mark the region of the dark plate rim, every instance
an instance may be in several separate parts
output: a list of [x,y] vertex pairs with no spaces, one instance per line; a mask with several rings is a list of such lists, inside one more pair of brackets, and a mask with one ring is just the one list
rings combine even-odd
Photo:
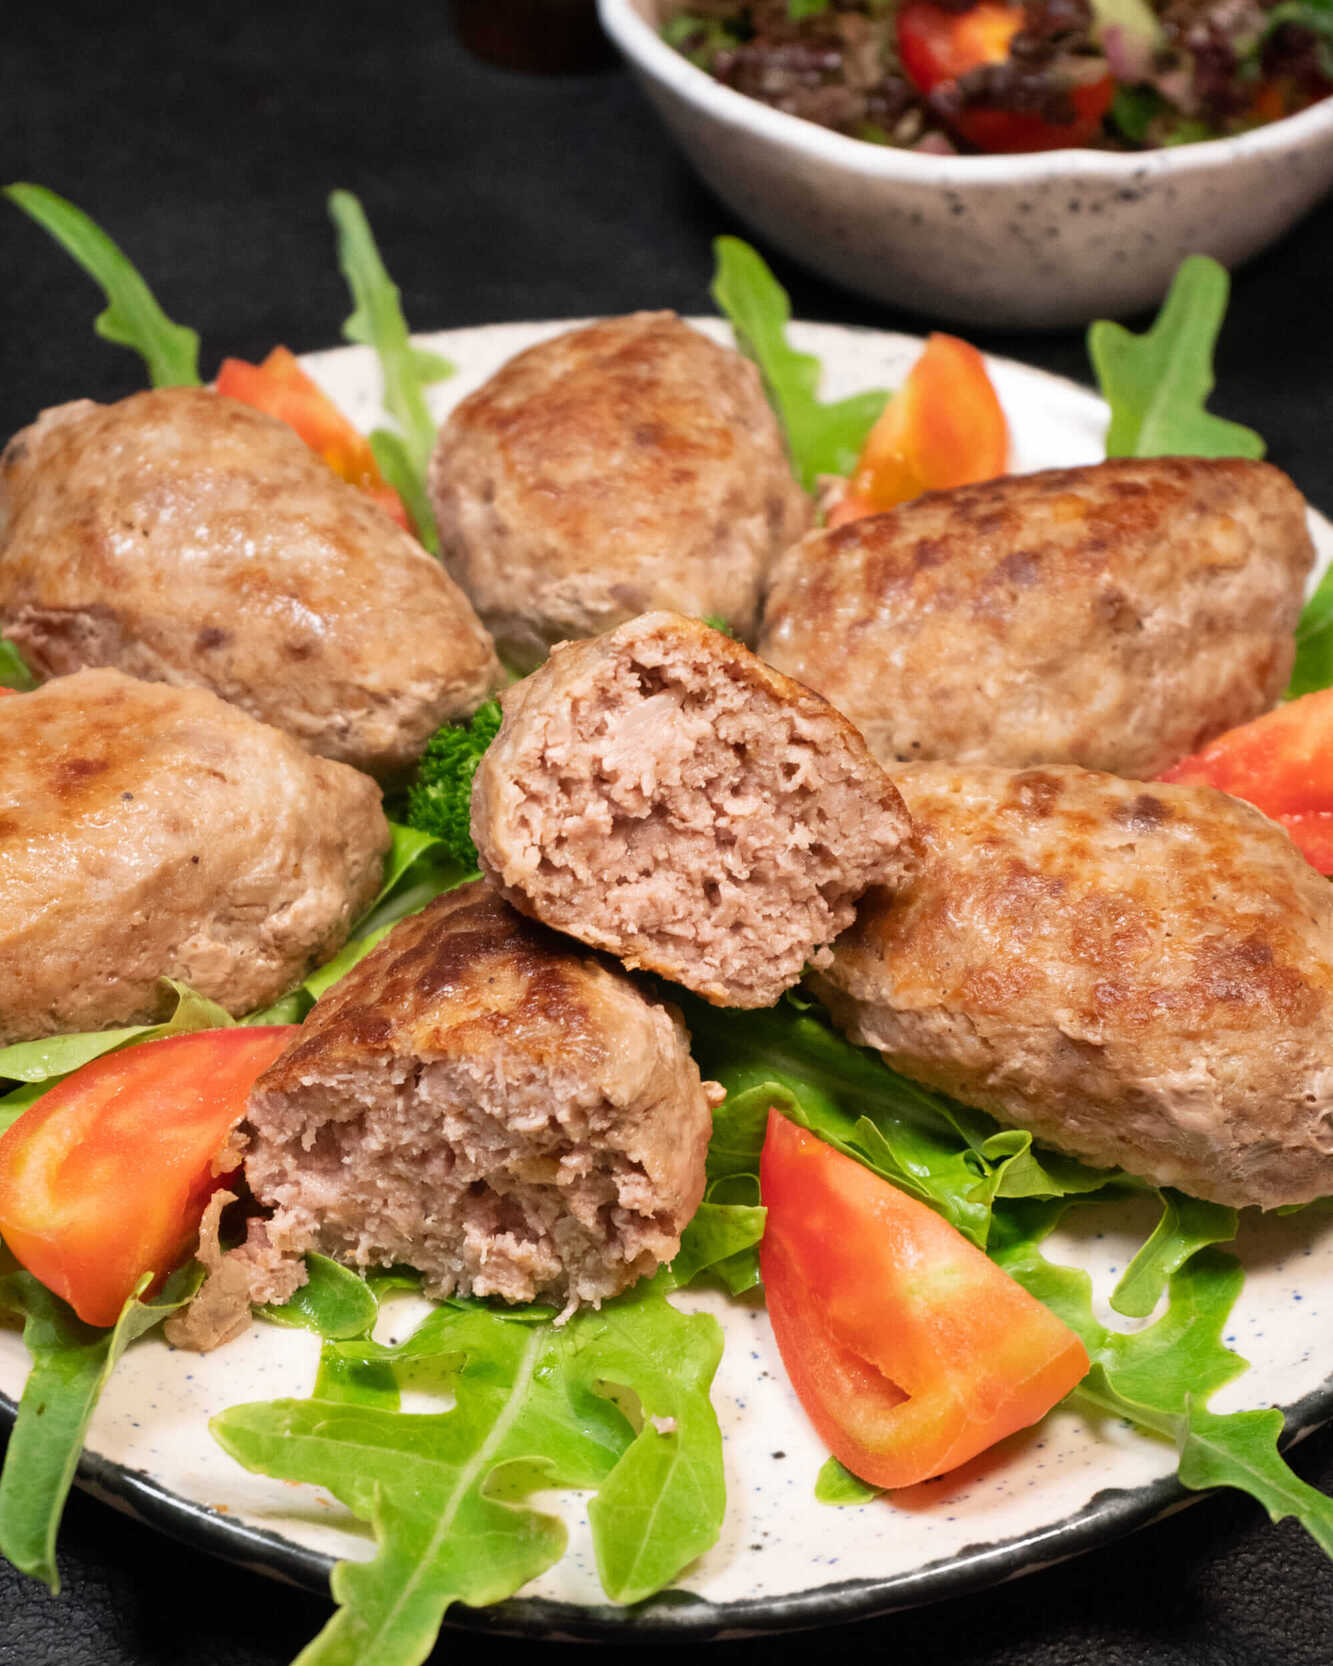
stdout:
[[[972,1593],[1074,1557],[1150,1524],[1205,1496],[1187,1489],[1173,1473],[1139,1488],[1106,1488],[1074,1514],[998,1543],[978,1543],[916,1569],[886,1577],[830,1583],[779,1596],[717,1603],[687,1592],[669,1590],[632,1607],[586,1606],[540,1598],[515,1597],[486,1610],[455,1603],[446,1613],[446,1626],[554,1641],[670,1643],[719,1640],[853,1622]],[[145,1471],[126,1468],[96,1453],[84,1450],[75,1481],[85,1491],[189,1547],[329,1598],[328,1581],[335,1559],[176,1493]],[[1283,1449],[1333,1418],[1333,1376],[1284,1411]],[[0,1426],[11,1427],[17,1412],[16,1402],[0,1392]]]

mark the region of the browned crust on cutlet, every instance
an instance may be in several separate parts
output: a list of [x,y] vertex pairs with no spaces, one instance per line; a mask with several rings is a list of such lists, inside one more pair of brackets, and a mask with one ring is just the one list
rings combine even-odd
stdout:
[[[520,919],[496,891],[479,880],[443,895],[422,912],[399,923],[384,941],[319,1000],[293,1046],[270,1067],[262,1082],[266,1089],[294,1091],[312,1066],[336,1071],[371,1054],[409,1053],[414,1059],[430,1060],[504,1043],[521,1047],[525,1057],[544,1066],[568,1059],[593,1070],[608,1063],[607,1047],[597,1032],[589,1002],[589,987],[606,973],[607,987],[628,988],[618,970],[537,922]],[[634,990],[627,998],[635,1004],[644,999]]]
[[571,1308],[610,1296],[671,1257],[702,1195],[711,1112],[679,1013],[639,989],[623,971],[516,913],[480,880],[444,896],[407,920],[316,1004],[296,1042],[257,1082],[249,1103],[246,1174],[255,1196],[275,1211],[263,1226],[262,1251],[291,1257],[313,1248],[362,1266],[409,1263],[422,1272],[428,1294],[470,1292],[518,1301],[551,1298]]
[[853,1040],[877,1047],[890,1064],[1098,1165],[1115,1165],[1217,1202],[1269,1206],[1307,1201],[1333,1188],[1333,892],[1279,829],[1251,807],[1209,788],[1131,782],[1066,766],[1018,772],[933,763],[896,776],[918,828],[921,865],[896,900],[869,899],[812,985]]
[[666,312],[644,312],[574,329],[519,354],[455,409],[442,429],[428,475],[446,562],[494,633],[507,660],[522,669],[533,667],[557,641],[592,635],[655,607],[723,618],[744,637],[754,632],[766,566],[810,524],[810,504],[792,476],[781,433],[753,364]]
[[896,509],[812,534],[781,558],[772,575],[759,641],[763,657],[816,688],[860,726],[877,757],[887,764],[938,758],[1015,767],[1065,761],[1147,779],[1224,730],[1258,715],[1278,699],[1291,673],[1294,628],[1313,556],[1302,497],[1286,476],[1268,464],[1238,459],[1157,458],[1045,471],[925,495]]
[[205,388],[153,389],[104,407],[85,400],[47,412],[12,441],[0,459],[0,620],[40,678],[62,675],[86,666],[109,665],[146,680],[206,687],[320,754],[353,764],[384,780],[404,773],[440,722],[469,715],[502,678],[490,640],[464,596],[423,548],[364,493],[345,484],[285,423]]
[[0,745],[7,764],[0,792],[0,1039],[6,1041],[152,1019],[162,1010],[162,976],[182,980],[238,1015],[273,1002],[343,943],[350,925],[378,891],[389,834],[375,783],[352,768],[310,755],[286,736],[202,690],[139,682],[108,668],[77,673],[0,701]]

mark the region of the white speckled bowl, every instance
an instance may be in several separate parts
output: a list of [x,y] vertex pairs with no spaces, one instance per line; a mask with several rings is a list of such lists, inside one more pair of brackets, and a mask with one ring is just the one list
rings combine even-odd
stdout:
[[738,216],[793,258],[868,296],[936,318],[994,326],[1063,327],[1156,305],[1182,257],[1204,251],[1233,266],[1268,246],[1333,187],[1333,98],[1277,123],[1231,138],[1140,154],[1070,150],[1018,156],[942,157],[909,153],[855,140],[765,106],[714,81],[662,41],[655,30],[661,0],[598,0],[602,22],[696,170]]

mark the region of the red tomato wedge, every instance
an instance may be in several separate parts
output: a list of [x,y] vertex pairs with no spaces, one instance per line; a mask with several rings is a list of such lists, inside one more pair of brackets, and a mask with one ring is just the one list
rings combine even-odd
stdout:
[[827,516],[830,527],[896,506],[929,490],[945,489],[990,479],[1005,473],[1009,452],[1009,427],[980,352],[955,336],[933,333],[902,387],[890,401],[868,437],[845,496]]
[[1333,876],[1333,688],[1308,694],[1218,737],[1197,754],[1187,757],[1162,774],[1163,781],[1212,786],[1249,802],[1284,827],[1301,852],[1320,873]]
[[[896,34],[900,59],[908,78],[926,96],[983,67],[1002,65],[1009,60],[1012,40],[1024,27],[1024,6],[984,0],[962,11],[922,0],[910,0],[897,11]],[[1087,144],[1095,135],[1114,98],[1115,86],[1109,71],[1092,81],[1069,88],[1072,120],[1054,123],[1038,112],[967,103],[957,108],[942,99],[938,111],[960,137],[979,150],[996,153],[1033,152]]]
[[23,1266],[68,1302],[89,1325],[111,1326],[145,1272],[162,1279],[192,1251],[207,1200],[220,1182],[212,1165],[244,1111],[250,1086],[290,1043],[299,1026],[204,1031],[173,1036],[108,1054],[90,1063],[47,1092],[0,1137],[0,1236]]
[[1024,27],[1024,7],[1020,4],[1008,4],[998,0],[981,0],[966,9],[956,10],[924,0],[909,0],[897,9],[896,32],[902,68],[919,91],[927,93],[978,68],[1008,61],[1012,40]]
[[235,358],[224,359],[216,380],[216,392],[252,406],[288,424],[343,479],[369,495],[410,532],[412,524],[400,497],[384,480],[368,441],[344,416],[301,367],[294,355],[284,347],[275,347],[260,366]]
[[1006,1436],[1036,1422],[1081,1380],[1090,1365],[1083,1344],[1069,1328],[933,1211],[772,1111],[761,1161],[761,1195],[769,1215],[759,1254],[774,1335],[796,1393],[826,1445],[849,1470],[873,1485],[890,1488],[912,1485],[951,1470]]

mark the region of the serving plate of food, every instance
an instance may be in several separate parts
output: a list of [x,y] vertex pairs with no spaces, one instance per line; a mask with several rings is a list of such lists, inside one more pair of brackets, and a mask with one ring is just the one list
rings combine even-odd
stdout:
[[[723,248],[716,318],[502,324],[410,340],[362,220],[345,198],[339,212],[361,343],[189,388],[189,342],[138,313],[156,392],[47,414],[8,448],[0,569],[8,650],[39,686],[0,702],[14,729],[14,883],[46,891],[41,984],[5,971],[0,1196],[4,1304],[26,1327],[0,1330],[0,1403],[16,1422],[0,1492],[0,1539],[12,1561],[45,1578],[68,1477],[208,1551],[334,1594],[341,1607],[308,1658],[420,1661],[446,1616],[547,1636],[716,1636],[851,1618],[959,1592],[1094,1546],[1218,1483],[1240,1485],[1333,1544],[1333,1505],[1286,1470],[1276,1448],[1333,1415],[1323,1313],[1333,1297],[1326,1069],[1313,1038],[1332,978],[1320,805],[1287,791],[1321,709],[1322,598],[1333,531],[1255,451],[1255,436],[1207,416],[1198,348],[1171,344],[1182,301],[1220,322],[1219,273],[1195,268],[1151,338],[1103,335],[1096,350],[1110,398],[954,343],[795,322],[752,251]],[[1136,353],[1172,363],[1171,400],[1118,393]],[[452,584],[384,509],[445,548]],[[52,898],[52,871],[78,877],[78,923]],[[100,545],[68,503],[107,503]]]

